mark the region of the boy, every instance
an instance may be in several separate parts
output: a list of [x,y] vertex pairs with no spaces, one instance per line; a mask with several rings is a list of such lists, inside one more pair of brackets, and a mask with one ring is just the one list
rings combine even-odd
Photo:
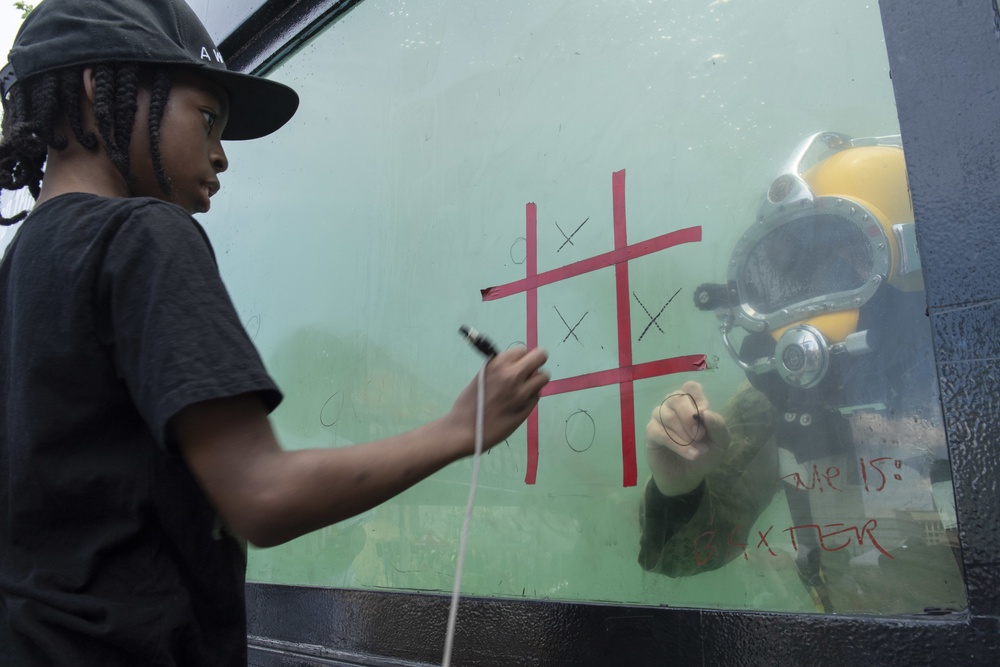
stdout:
[[[5,113],[0,151],[0,188],[29,188],[37,202],[0,262],[0,392],[0,665],[242,665],[246,663],[243,538],[260,546],[275,545],[371,508],[473,450],[476,389],[470,383],[445,416],[407,434],[349,448],[285,452],[277,443],[266,416],[282,398],[247,337],[221,282],[208,240],[190,214],[208,209],[228,163],[220,140],[262,137],[287,122],[298,104],[294,92],[280,84],[227,71],[206,31],[183,0],[44,0],[26,19],[9,56],[17,84],[3,93]],[[543,351],[512,350],[495,357],[486,369],[485,446],[502,441],[529,415],[546,381]]]

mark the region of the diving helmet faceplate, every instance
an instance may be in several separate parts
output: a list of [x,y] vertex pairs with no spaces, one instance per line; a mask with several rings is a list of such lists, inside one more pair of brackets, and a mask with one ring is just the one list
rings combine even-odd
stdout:
[[[903,290],[923,289],[913,233],[913,218],[899,136],[854,139],[838,133],[825,132],[812,135],[799,145],[783,172],[771,183],[754,224],[738,239],[730,258],[723,307],[715,309],[722,320],[722,339],[734,358],[749,373],[777,372],[787,383],[806,389],[819,383],[826,374],[832,355],[844,352],[861,354],[869,350],[864,333],[856,331],[860,309],[886,281]],[[737,326],[752,334],[769,334],[777,343],[772,357],[743,360],[730,343],[729,334]]]

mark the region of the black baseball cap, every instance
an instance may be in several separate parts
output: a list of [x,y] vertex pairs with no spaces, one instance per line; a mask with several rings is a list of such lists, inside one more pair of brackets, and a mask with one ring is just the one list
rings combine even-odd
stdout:
[[25,80],[48,71],[103,62],[132,62],[181,66],[189,68],[222,86],[230,95],[230,116],[222,137],[230,140],[251,139],[264,136],[278,129],[290,119],[298,107],[298,96],[289,86],[266,79],[228,70],[221,54],[196,14],[184,0],[42,0],[30,13],[21,26],[8,57],[13,76],[6,71],[2,77],[4,98],[14,79]]

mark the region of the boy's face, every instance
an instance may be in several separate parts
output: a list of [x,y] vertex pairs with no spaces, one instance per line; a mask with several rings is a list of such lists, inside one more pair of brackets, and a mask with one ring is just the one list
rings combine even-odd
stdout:
[[138,107],[130,150],[131,167],[138,180],[130,188],[131,196],[147,196],[174,203],[191,213],[208,212],[211,198],[220,188],[218,174],[228,169],[228,161],[221,143],[221,136],[228,119],[229,109],[228,95],[221,86],[189,70],[177,69],[172,74],[173,83],[160,125],[159,147],[163,165],[172,185],[171,194],[165,193],[156,180],[151,157],[148,124],[150,93],[149,89],[141,89],[138,96]]

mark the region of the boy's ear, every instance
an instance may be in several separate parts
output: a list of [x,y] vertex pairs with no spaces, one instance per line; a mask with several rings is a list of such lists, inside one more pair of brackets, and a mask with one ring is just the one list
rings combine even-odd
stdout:
[[[96,79],[95,68],[87,66],[81,71],[82,85],[80,100],[80,104],[81,124],[85,133],[90,133],[91,136],[103,145],[103,139],[97,131],[97,125],[94,112],[94,107],[96,84]],[[95,143],[91,148],[95,148],[99,144]]]
[[83,86],[84,95],[92,105],[94,101],[95,81],[95,68],[87,66],[82,70]]

